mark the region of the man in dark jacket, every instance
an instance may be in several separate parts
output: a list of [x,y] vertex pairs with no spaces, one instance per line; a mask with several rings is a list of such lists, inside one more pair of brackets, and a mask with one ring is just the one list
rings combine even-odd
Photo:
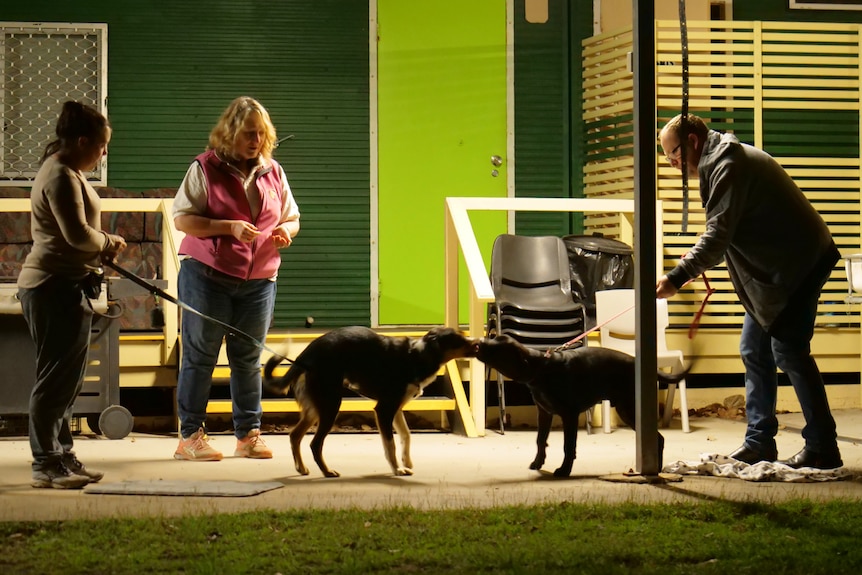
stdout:
[[829,407],[823,381],[810,350],[820,292],[840,256],[825,222],[782,167],[767,153],[741,142],[733,135],[710,130],[699,116],[675,117],[661,129],[660,142],[670,164],[680,170],[684,153],[689,177],[699,177],[701,198],[707,217],[705,232],[678,265],[657,282],[657,298],[672,297],[686,283],[725,259],[732,283],[745,310],[740,345],[741,358],[745,367],[747,429],[744,444],[730,456],[750,464],[778,459],[775,438],[778,428],[776,413],[778,367],[788,376],[801,406],[806,423],[802,433],[806,447],[782,463],[794,467],[835,468],[843,465],[837,444],[835,423]]

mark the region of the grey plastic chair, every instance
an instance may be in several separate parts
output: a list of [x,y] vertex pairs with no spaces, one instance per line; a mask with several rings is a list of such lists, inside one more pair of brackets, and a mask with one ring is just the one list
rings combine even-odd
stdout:
[[[544,351],[560,346],[583,333],[586,319],[584,305],[572,299],[569,261],[566,248],[561,238],[554,236],[522,236],[506,234],[497,237],[492,250],[491,282],[496,300],[489,306],[487,332],[489,338],[505,333],[528,347]],[[506,413],[504,377],[497,373],[497,386],[500,414],[500,433],[504,434]]]

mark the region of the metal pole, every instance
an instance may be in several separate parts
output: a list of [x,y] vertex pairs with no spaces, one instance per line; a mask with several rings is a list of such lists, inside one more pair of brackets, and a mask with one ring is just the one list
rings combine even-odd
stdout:
[[634,231],[637,353],[636,357],[637,471],[643,476],[653,476],[659,473],[658,443],[656,309],[655,303],[656,265],[655,251],[656,235],[656,102],[655,75],[655,9],[653,0],[633,0],[634,142],[634,182],[635,218]]

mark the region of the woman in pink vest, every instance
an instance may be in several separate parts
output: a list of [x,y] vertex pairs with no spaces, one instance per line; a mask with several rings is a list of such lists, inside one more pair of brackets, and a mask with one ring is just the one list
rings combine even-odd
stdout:
[[[276,143],[276,132],[266,108],[250,97],[239,97],[229,105],[210,134],[208,150],[195,158],[178,190],[173,207],[173,216],[176,229],[186,234],[178,250],[182,261],[178,279],[178,295],[186,304],[263,342],[271,321],[276,292],[276,278],[281,262],[279,249],[288,247],[299,231],[299,212],[283,169],[271,156]],[[180,439],[174,458],[195,461],[218,461],[223,454],[210,445],[205,430],[206,411],[212,380],[221,345],[225,341],[230,371],[230,390],[233,403],[233,421],[237,443],[234,455],[238,457],[271,458],[272,454],[260,436],[261,410],[261,347],[243,338],[225,336],[225,330],[195,314],[183,313],[182,318],[182,357],[177,390]]]

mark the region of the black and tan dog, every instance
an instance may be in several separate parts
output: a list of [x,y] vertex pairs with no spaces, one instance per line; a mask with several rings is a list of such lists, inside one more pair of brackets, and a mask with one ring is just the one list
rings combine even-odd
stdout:
[[[539,470],[545,462],[547,445],[553,414],[561,416],[564,432],[564,457],[562,465],[553,472],[556,477],[569,477],[576,455],[577,429],[579,414],[603,400],[609,400],[623,421],[634,430],[636,423],[635,392],[635,361],[633,357],[621,352],[605,348],[581,348],[554,353],[547,357],[543,352],[528,348],[508,336],[502,335],[494,339],[483,340],[479,345],[478,359],[507,377],[528,386],[538,409],[537,454],[529,469]],[[672,375],[658,372],[659,379],[666,383],[674,383],[684,378],[685,374]],[[658,439],[660,468],[664,438],[659,434]]]
[[[395,475],[411,475],[410,434],[402,409],[407,402],[421,395],[424,388],[436,379],[440,367],[451,359],[476,356],[479,340],[468,339],[452,328],[434,328],[419,339],[383,336],[367,328],[354,326],[336,329],[325,334],[311,342],[281,379],[273,379],[272,372],[283,358],[273,357],[267,362],[264,373],[267,387],[284,395],[291,387],[301,408],[300,420],[289,435],[296,469],[302,476],[309,473],[300,455],[300,442],[315,421],[319,424],[310,445],[315,462],[326,477],[339,477],[338,473],[327,466],[322,455],[323,442],[333,426],[342,402],[342,387],[347,387],[363,396],[377,401],[374,410],[386,457]],[[401,438],[403,467],[397,460],[393,428]]]

